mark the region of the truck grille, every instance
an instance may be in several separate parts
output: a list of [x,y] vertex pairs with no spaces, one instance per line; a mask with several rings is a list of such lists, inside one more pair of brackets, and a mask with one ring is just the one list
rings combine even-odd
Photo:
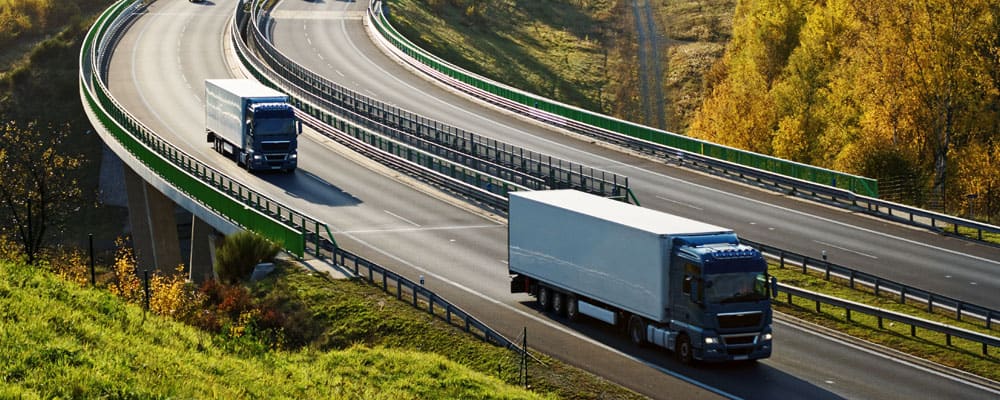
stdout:
[[278,142],[276,143],[264,142],[260,145],[262,151],[267,152],[287,152],[289,147],[289,142]]
[[722,335],[723,340],[726,345],[736,345],[753,344],[758,334],[753,334],[751,335]]
[[721,314],[717,315],[720,329],[732,329],[756,327],[759,326],[762,318],[762,312],[749,312],[747,313]]

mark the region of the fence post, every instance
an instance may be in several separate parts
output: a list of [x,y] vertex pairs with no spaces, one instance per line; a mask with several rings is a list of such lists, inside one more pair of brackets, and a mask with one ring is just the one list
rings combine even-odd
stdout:
[[91,282],[92,286],[96,286],[95,264],[94,257],[93,234],[88,234],[89,246],[89,265],[91,277]]
[[143,281],[144,289],[144,300],[145,310],[149,311],[150,305],[150,300],[149,277],[149,273],[148,269],[143,271],[144,275]]

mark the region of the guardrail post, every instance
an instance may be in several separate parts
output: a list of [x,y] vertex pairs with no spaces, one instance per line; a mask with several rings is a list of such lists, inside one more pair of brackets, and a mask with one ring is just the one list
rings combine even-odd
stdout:
[[946,338],[946,345],[950,347],[951,345],[952,347],[951,335],[947,333],[945,334]]
[[418,289],[418,288],[415,284],[412,289],[413,296],[413,300],[412,301],[414,307],[417,307],[417,299],[418,293],[417,295]]
[[845,307],[846,315],[846,317],[847,321],[851,321],[851,311],[850,309]]
[[446,307],[446,320],[450,325],[451,323],[451,304],[447,304]]
[[855,277],[856,271],[853,269],[851,269],[849,275],[849,286],[851,289],[855,289]]
[[992,311],[987,311],[986,320],[986,327],[987,329],[991,329],[992,321]]
[[821,304],[819,300],[816,300],[815,303],[815,309],[817,313],[820,313],[821,311]]
[[883,318],[880,316],[876,316],[877,320],[877,325],[879,329],[884,329],[883,324]]
[[962,321],[962,316],[963,304],[965,303],[958,302],[956,306],[956,317],[958,321]]
[[435,296],[433,292],[428,293],[429,313],[433,315],[434,315],[434,298]]
[[382,273],[382,281],[383,291],[388,291],[387,280],[387,274],[384,270]]
[[879,296],[880,292],[880,281],[879,279],[875,279],[874,284],[874,293],[876,297]]
[[933,303],[934,295],[931,293],[929,293],[927,298],[928,310],[929,313],[933,313]]
[[906,302],[907,286],[901,286],[900,293],[900,302],[901,304],[905,304]]
[[911,336],[916,337],[916,326],[914,325],[910,325],[911,327]]
[[829,281],[830,279],[831,271],[831,267],[830,263],[827,262],[825,268],[825,280]]
[[397,279],[396,281],[397,299],[400,300],[401,300],[402,296],[402,292],[401,289],[402,285],[401,283],[401,279]]

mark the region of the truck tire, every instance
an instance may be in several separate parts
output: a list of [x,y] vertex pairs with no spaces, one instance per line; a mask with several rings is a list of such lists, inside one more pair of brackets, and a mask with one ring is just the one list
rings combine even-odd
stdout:
[[565,298],[566,296],[561,292],[554,290],[552,298],[553,300],[552,305],[553,311],[556,316],[566,316],[565,304],[566,306]]
[[675,346],[675,354],[677,358],[682,364],[689,365],[693,363],[693,351],[689,337],[685,334],[680,334],[677,339]]
[[641,316],[631,315],[628,321],[628,331],[629,337],[633,344],[639,347],[645,347],[648,343],[645,336],[646,324]]
[[537,300],[540,307],[543,312],[548,312],[551,308],[551,296],[552,294],[551,289],[545,286],[540,286],[538,290]]
[[576,321],[579,319],[578,298],[574,295],[568,295],[566,301],[566,311],[568,320],[572,321]]

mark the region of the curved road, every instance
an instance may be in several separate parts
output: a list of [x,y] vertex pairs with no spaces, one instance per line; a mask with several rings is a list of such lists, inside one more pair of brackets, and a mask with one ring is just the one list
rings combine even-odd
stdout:
[[[511,336],[516,336],[524,326],[529,330],[529,344],[654,398],[709,398],[715,395],[683,381],[694,381],[719,393],[748,398],[802,397],[821,398],[985,398],[997,395],[915,368],[776,322],[776,348],[774,357],[755,366],[741,365],[708,366],[694,370],[677,364],[664,352],[636,352],[621,336],[597,324],[568,324],[539,315],[528,297],[507,294],[504,225],[441,199],[445,196],[391,178],[396,175],[350,155],[340,155],[337,145],[308,132],[301,139],[299,169],[295,174],[251,176],[211,150],[204,140],[204,79],[234,76],[223,57],[223,31],[236,0],[221,0],[215,3],[155,2],[124,36],[112,59],[110,84],[112,92],[136,117],[177,146],[267,194],[331,224],[340,244],[412,278],[427,275],[427,286]],[[308,6],[344,7],[344,3],[299,3]]]

